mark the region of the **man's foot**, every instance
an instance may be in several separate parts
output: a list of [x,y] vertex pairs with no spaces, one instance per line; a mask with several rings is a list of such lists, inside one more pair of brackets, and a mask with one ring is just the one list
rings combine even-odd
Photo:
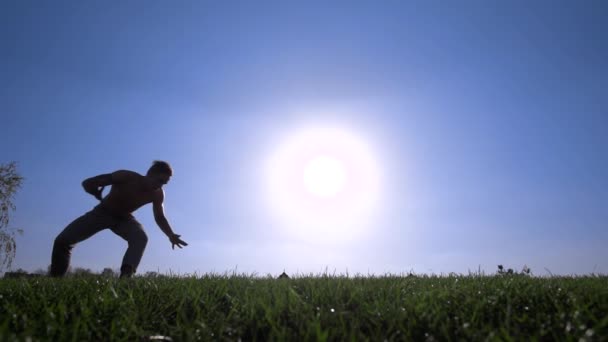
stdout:
[[124,264],[126,265],[122,265],[121,270],[120,278],[131,278],[135,272],[134,271],[132,266],[128,265]]

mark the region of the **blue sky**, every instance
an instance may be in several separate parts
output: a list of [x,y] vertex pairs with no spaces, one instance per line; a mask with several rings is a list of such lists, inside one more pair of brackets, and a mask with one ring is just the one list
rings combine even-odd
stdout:
[[[49,265],[53,239],[69,222],[94,206],[96,201],[80,189],[83,178],[127,168],[144,174],[153,159],[169,160],[176,172],[166,189],[165,212],[175,231],[191,245],[176,252],[154,223],[149,205],[134,213],[145,227],[150,240],[139,270],[184,273],[234,270],[264,274],[331,271],[357,273],[440,273],[477,271],[494,272],[498,264],[519,269],[526,263],[536,274],[608,273],[608,81],[607,5],[603,1],[467,2],[449,3],[436,1],[232,2],[193,1],[65,2],[2,1],[0,5],[0,66],[1,162],[17,161],[25,182],[17,197],[11,224],[23,229],[14,266],[32,270]],[[339,127],[355,135],[370,147],[381,173],[380,201],[374,215],[367,218],[362,233],[345,240],[327,240],[322,232],[301,227],[296,235],[286,220],[278,222],[268,204],[262,165],[293,132],[308,125]],[[107,230],[76,246],[71,266],[91,268],[118,267],[127,244]]]

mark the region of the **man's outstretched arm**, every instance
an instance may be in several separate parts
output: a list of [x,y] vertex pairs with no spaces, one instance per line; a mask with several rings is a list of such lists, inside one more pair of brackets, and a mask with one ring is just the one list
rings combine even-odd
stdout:
[[176,245],[180,248],[188,245],[186,242],[180,239],[180,235],[174,233],[169,223],[164,214],[163,202],[164,200],[164,193],[162,189],[160,189],[158,194],[155,198],[153,202],[153,209],[154,217],[155,221],[159,227],[167,236],[172,244],[172,250]]

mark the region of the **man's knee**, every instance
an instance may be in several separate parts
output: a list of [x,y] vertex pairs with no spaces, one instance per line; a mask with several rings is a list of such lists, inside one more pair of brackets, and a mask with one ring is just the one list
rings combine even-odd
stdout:
[[148,241],[148,237],[146,233],[142,231],[142,233],[140,239],[142,244],[145,245],[146,245]]
[[130,245],[133,244],[138,246],[145,247],[146,246],[148,241],[148,237],[146,233],[142,230],[139,230],[137,234],[136,233],[129,243]]
[[71,250],[73,246],[73,245],[64,235],[60,234],[55,238],[54,243],[54,248],[58,248],[64,250]]

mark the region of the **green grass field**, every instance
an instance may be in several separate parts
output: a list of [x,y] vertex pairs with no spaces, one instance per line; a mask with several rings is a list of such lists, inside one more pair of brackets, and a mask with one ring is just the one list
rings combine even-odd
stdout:
[[41,278],[0,280],[0,340],[92,340],[141,341],[155,335],[169,336],[173,341],[192,340],[366,340],[511,340],[608,340],[608,276],[538,278],[519,275],[509,276],[386,276],[382,277],[306,276],[280,280],[246,275],[205,275],[197,277],[138,277],[126,280],[90,276],[58,279]]

